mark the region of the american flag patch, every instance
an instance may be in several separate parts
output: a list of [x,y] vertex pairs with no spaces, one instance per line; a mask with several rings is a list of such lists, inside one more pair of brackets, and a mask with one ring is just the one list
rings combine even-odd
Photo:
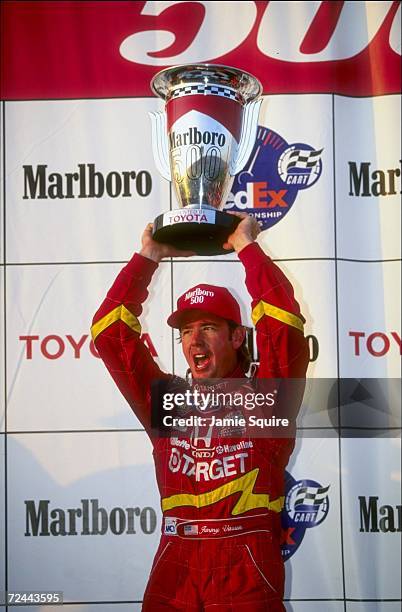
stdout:
[[198,535],[198,525],[186,524],[188,525],[184,525],[183,529],[184,535]]

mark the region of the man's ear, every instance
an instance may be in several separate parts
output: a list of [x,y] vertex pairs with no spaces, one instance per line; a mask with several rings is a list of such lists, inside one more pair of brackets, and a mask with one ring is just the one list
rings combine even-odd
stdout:
[[244,340],[246,333],[246,329],[242,326],[237,326],[232,332],[232,339],[231,337],[233,348],[235,349],[239,349],[242,344]]

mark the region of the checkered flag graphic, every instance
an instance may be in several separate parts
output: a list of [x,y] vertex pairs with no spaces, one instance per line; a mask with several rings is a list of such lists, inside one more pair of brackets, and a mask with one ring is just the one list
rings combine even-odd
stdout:
[[304,169],[313,168],[320,160],[321,154],[323,149],[318,150],[314,151],[299,149],[294,149],[289,156],[289,160],[287,166],[287,170],[294,168]]
[[176,98],[188,95],[198,94],[211,95],[216,95],[234,100],[241,101],[241,96],[235,91],[231,89],[218,85],[214,85],[195,84],[191,85],[181,86],[174,89],[171,97]]
[[326,487],[314,487],[310,486],[302,487],[297,494],[294,504],[295,511],[298,506],[317,506],[321,505],[327,496],[327,493],[329,489],[329,485]]
[[[206,78],[211,79],[211,70],[193,69],[187,73],[195,80],[199,79],[203,80]],[[223,82],[230,84],[232,79],[233,75],[227,72],[214,69],[213,72],[214,77],[219,79]]]

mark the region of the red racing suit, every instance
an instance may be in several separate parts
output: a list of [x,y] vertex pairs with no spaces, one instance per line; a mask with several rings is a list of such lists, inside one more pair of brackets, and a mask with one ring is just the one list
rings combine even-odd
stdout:
[[[151,428],[151,382],[162,379],[175,381],[174,376],[162,372],[141,340],[141,330],[138,318],[148,294],[147,288],[158,264],[136,253],[119,274],[93,320],[92,333],[96,347],[116,383],[151,438],[163,516],[161,541],[154,561],[144,599],[143,610],[154,612],[160,610],[177,610],[223,612],[253,610],[283,611],[284,566],[280,549],[280,514],[284,500],[284,472],[294,445],[294,438],[238,438],[222,437],[219,431],[204,437],[195,428],[175,437],[156,437]],[[304,321],[290,283],[282,272],[262,250],[256,242],[244,248],[238,255],[246,270],[246,285],[252,299],[252,318],[255,325],[260,362],[256,378],[305,378],[308,361],[308,348],[303,332]],[[240,367],[231,374],[233,378],[245,377]]]

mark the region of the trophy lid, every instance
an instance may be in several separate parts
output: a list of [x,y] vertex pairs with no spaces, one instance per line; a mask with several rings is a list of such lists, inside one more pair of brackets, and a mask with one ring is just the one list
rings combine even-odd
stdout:
[[151,82],[151,88],[154,93],[168,102],[175,88],[190,85],[213,85],[222,86],[231,89],[239,94],[244,103],[249,102],[259,97],[262,92],[262,86],[259,80],[248,72],[230,66],[215,64],[203,64],[184,65],[180,65],[165,69],[157,73],[153,78]]

